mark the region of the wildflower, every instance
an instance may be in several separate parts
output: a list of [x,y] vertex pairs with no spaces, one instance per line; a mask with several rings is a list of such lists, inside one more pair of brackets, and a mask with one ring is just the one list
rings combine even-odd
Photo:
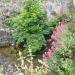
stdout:
[[61,44],[62,46],[62,42],[55,41],[57,42],[52,42],[52,47],[54,48],[58,48]]
[[51,57],[53,54],[53,52],[50,48],[47,53],[48,57]]
[[46,64],[48,60],[48,58],[44,53],[43,56],[43,60]]
[[60,37],[60,34],[56,32],[56,33],[51,35],[51,37],[52,39],[56,39]]
[[57,25],[54,32],[53,30],[53,34],[51,36],[52,39],[58,39],[60,36],[61,32],[64,27],[64,17],[61,22],[60,21],[58,27]]
[[[64,28],[64,25],[62,24],[60,26],[61,26],[61,29],[63,29]],[[61,30],[62,31],[62,30]]]
[[54,30],[52,36],[51,34],[51,39],[53,39],[54,40],[51,45],[51,49],[48,49],[48,52],[45,52],[43,55],[43,61],[47,63],[49,58],[53,55],[53,50],[54,50],[59,47],[59,46],[63,44],[61,41],[57,41],[57,40],[60,36],[61,32],[64,27],[64,17],[61,22],[60,21],[58,26],[56,26],[55,31]]
[[61,32],[62,30],[61,25],[57,26],[56,26],[55,30],[57,31],[55,32]]

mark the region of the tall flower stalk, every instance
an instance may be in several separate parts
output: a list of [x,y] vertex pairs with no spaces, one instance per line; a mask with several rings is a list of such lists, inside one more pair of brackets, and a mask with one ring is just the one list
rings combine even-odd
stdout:
[[54,41],[51,43],[51,48],[47,49],[49,50],[43,54],[43,60],[44,62],[48,62],[48,59],[53,56],[54,52],[55,48],[56,49],[63,44],[61,41],[58,41],[59,37],[60,38],[62,30],[63,30],[64,26],[64,22],[65,22],[63,17],[61,22],[59,22],[59,24],[55,27],[55,31],[54,29],[53,33],[50,38]]

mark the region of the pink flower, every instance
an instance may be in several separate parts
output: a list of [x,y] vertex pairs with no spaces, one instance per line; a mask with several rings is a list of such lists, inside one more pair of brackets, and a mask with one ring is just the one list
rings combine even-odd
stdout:
[[57,42],[52,42],[52,47],[57,48],[58,46]]
[[51,39],[56,39],[55,35],[52,34],[51,37]]
[[53,39],[56,39],[60,37],[60,33],[59,33],[55,32],[57,33],[51,35],[52,40]]
[[53,54],[53,52],[50,48],[47,53],[48,57],[51,57]]
[[51,34],[51,39],[56,40],[54,41],[53,41],[51,45],[51,49],[48,49],[48,52],[45,52],[43,55],[43,61],[47,63],[49,58],[53,56],[54,52],[53,54],[53,50],[54,50],[63,44],[61,41],[57,41],[58,37],[59,39],[61,34],[63,27],[64,29],[64,17],[61,22],[60,21],[58,26],[56,26],[55,31],[54,30],[52,36]]
[[58,48],[61,44],[62,46],[62,42],[52,42],[52,47],[54,48]]
[[[64,28],[64,25],[62,24],[60,26],[61,26],[61,29],[63,29]],[[62,30],[61,30],[62,31]]]
[[58,32],[61,32],[62,30],[62,28],[60,24],[57,29]]
[[48,60],[48,58],[44,53],[43,56],[43,60],[46,64]]

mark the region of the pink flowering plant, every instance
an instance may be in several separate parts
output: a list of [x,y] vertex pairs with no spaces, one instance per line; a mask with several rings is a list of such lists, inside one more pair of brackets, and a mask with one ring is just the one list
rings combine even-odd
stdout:
[[67,24],[65,23],[65,19],[63,16],[61,22],[59,22],[59,23],[55,28],[51,36],[50,35],[50,39],[52,39],[53,40],[50,45],[50,48],[48,48],[47,53],[46,51],[43,55],[43,61],[49,65],[51,71],[51,75],[74,75],[75,74],[73,70],[75,68],[71,67],[73,66],[71,56],[70,58],[71,54],[71,50],[68,50],[73,46],[74,48],[73,42],[72,42],[74,39],[72,33],[69,29],[69,24]]
[[48,60],[48,58],[49,58],[54,54],[54,50],[60,46],[61,44],[62,46],[62,42],[61,42],[56,39],[60,38],[61,33],[64,27],[64,19],[62,19],[62,21],[58,24],[60,25],[56,26],[55,31],[54,29],[52,36],[51,34],[51,39],[55,40],[51,43],[51,49],[47,49],[49,50],[44,54],[43,55],[43,60]]
[[51,71],[51,75],[74,75],[75,74],[74,71],[73,65],[72,62],[73,64],[71,57],[71,51],[72,53],[71,48],[74,47],[74,42],[73,44],[74,38],[74,37],[72,33],[69,29],[70,24],[69,26],[69,24],[65,24],[64,20],[62,20],[56,27],[54,31],[53,32],[53,33],[50,38],[53,40],[50,45],[50,47],[47,52],[46,51],[43,55],[43,61],[47,63],[48,64]]

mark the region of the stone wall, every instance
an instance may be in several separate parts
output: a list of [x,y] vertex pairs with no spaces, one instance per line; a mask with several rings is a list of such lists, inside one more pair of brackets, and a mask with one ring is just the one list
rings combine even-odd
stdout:
[[10,17],[10,16],[13,11],[19,12],[20,8],[22,3],[21,0],[0,0],[0,47],[9,46],[9,44],[13,44],[14,42],[14,38],[12,36],[10,31],[11,31],[9,27],[8,26],[4,24],[4,20],[8,17]]
[[45,10],[49,19],[54,19],[56,17],[54,16],[60,15],[60,17],[62,13],[60,12],[63,10],[66,8],[67,8],[69,1],[70,0],[44,0],[43,3],[44,10]]

